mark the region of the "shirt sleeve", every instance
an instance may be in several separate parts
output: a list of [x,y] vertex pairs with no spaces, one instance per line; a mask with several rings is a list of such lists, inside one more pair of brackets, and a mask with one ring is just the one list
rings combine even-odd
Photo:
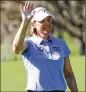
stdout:
[[64,42],[64,50],[65,58],[68,57],[71,52],[66,42]]

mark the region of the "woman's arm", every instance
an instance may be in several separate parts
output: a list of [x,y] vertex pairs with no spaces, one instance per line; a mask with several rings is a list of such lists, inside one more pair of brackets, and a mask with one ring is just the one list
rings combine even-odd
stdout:
[[64,64],[64,76],[68,86],[71,91],[72,92],[78,92],[78,90],[76,82],[73,71],[72,72],[72,67],[71,66],[69,57],[67,57],[66,59],[65,57]]
[[[19,30],[18,30],[13,42],[13,51],[17,54],[24,51],[27,47],[27,46],[24,42],[25,35],[27,30],[27,28],[32,16],[31,17],[32,5],[30,2],[25,2],[25,5],[20,5],[20,8],[22,16],[22,22],[20,26]],[[29,17],[29,18],[26,17],[30,16]]]
[[27,47],[27,46],[24,42],[24,40],[27,28],[28,24],[29,23],[25,20],[23,20],[20,26],[19,30],[18,30],[13,42],[13,51],[17,54],[24,51]]

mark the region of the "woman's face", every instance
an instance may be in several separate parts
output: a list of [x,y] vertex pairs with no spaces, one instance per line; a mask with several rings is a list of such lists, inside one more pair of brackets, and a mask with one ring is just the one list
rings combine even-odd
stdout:
[[52,29],[52,18],[49,16],[47,17],[41,21],[40,22],[36,21],[35,21],[34,25],[37,31],[37,35],[45,39],[47,39]]

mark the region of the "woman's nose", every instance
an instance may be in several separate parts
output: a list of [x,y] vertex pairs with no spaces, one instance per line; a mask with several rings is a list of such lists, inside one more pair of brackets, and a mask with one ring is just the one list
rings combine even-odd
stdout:
[[45,19],[44,24],[49,25],[49,21],[47,19],[46,21]]

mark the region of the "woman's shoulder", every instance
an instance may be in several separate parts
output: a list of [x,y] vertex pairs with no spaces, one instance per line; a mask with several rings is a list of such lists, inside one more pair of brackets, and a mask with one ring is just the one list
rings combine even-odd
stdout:
[[54,39],[54,43],[56,43],[61,44],[61,45],[66,43],[66,41],[64,39],[60,38],[53,37]]

